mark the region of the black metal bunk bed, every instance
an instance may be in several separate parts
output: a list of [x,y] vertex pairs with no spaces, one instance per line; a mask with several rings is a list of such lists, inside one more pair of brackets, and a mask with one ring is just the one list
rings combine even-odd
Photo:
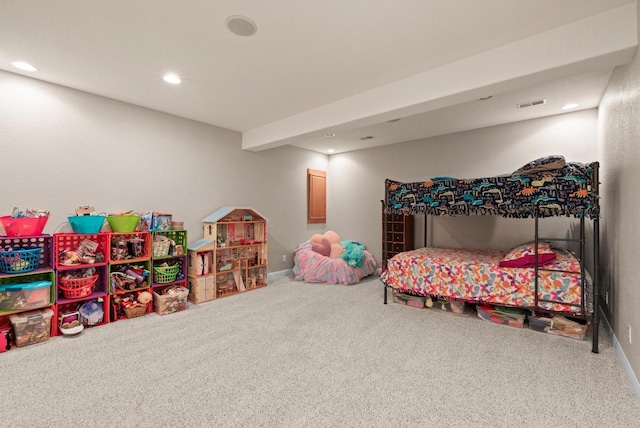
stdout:
[[[586,164],[568,163],[561,168],[531,173],[521,173],[487,178],[462,180],[447,177],[414,183],[402,183],[387,179],[385,183],[385,199],[383,203],[385,214],[424,215],[424,245],[427,245],[427,220],[429,215],[494,215],[519,218],[534,218],[535,229],[534,234],[535,251],[534,306],[519,306],[525,309],[553,312],[540,306],[546,303],[560,303],[551,299],[540,299],[539,294],[539,280],[541,272],[549,271],[580,276],[581,296],[579,305],[562,302],[566,305],[578,306],[577,313],[569,316],[592,322],[592,353],[598,353],[599,310],[600,296],[599,267],[599,162]],[[578,254],[580,271],[571,271],[546,268],[538,263],[538,248],[541,241],[577,243],[579,247]],[[574,217],[579,219],[579,238],[561,238],[539,237],[539,219],[554,216]],[[586,251],[585,219],[591,219],[593,226],[593,271],[592,282],[593,308],[589,314],[586,280],[587,274],[585,269]],[[383,270],[384,304],[387,304],[387,289],[392,288],[384,279],[385,272]],[[383,266],[387,267],[388,247],[383,245]],[[386,226],[387,222],[383,221],[383,236],[387,236]]]

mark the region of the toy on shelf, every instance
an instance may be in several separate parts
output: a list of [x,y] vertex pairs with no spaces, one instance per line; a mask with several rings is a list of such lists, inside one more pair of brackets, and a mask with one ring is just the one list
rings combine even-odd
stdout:
[[148,287],[148,283],[149,271],[145,265],[134,264],[114,265],[110,274],[111,293],[123,293],[127,291],[131,291],[135,289]]
[[88,238],[82,240],[75,249],[65,249],[60,252],[58,256],[58,266],[72,266],[105,262],[105,257],[103,252],[99,250],[100,243]]
[[80,313],[79,311],[73,311],[75,312],[65,313],[59,316],[59,331],[64,335],[70,335],[68,336],[76,335],[80,333],[84,330],[84,326],[82,323]]
[[82,324],[86,327],[91,327],[99,324],[104,321],[104,310],[103,306],[104,300],[101,298],[98,299],[90,300],[83,303],[78,306],[78,311],[81,317]]

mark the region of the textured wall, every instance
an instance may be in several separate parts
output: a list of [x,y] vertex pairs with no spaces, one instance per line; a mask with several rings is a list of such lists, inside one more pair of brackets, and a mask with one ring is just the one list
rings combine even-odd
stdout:
[[[638,254],[640,247],[640,226],[638,222],[640,203],[638,188],[640,181],[640,109],[640,51],[637,50],[633,61],[628,65],[617,67],[613,73],[599,109],[599,139],[603,170],[602,180],[603,185],[602,196],[603,200],[602,247],[603,284],[609,296],[609,303],[606,311],[617,338],[637,377],[640,373],[640,312],[638,308],[640,301],[640,280],[637,272]],[[632,330],[632,344],[628,339],[628,325]]]
[[[360,240],[381,260],[381,201],[384,197],[384,179],[389,178],[406,182],[420,181],[437,176],[452,176],[462,178],[486,177],[511,172],[535,158],[550,154],[563,154],[568,161],[587,162],[597,160],[597,109],[582,111],[481,129],[366,150],[330,156],[328,225],[346,239]],[[506,249],[533,238],[533,221],[517,219],[505,219],[489,216],[440,217],[429,223],[430,244],[441,246]],[[554,218],[542,220],[541,225],[546,236],[565,237],[577,222],[571,219]],[[416,242],[422,243],[422,219],[417,223]]]
[[[223,205],[251,206],[269,218],[269,238],[270,271],[277,271],[291,267],[291,252],[318,228],[306,225],[306,168],[327,169],[327,156],[289,146],[258,153],[242,151],[239,133],[9,73],[0,71],[0,129],[2,181],[0,185],[0,214],[9,214],[13,206],[23,208],[45,208],[53,212],[44,233],[70,231],[66,218],[79,205],[94,205],[98,211],[110,212],[155,210],[172,213],[176,219],[184,220],[191,242],[202,236],[201,219]],[[287,263],[282,263],[282,254],[287,254]]]

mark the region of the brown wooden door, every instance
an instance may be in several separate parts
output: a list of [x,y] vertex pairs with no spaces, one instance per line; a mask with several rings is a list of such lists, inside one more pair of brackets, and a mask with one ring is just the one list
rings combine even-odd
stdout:
[[307,169],[308,185],[308,224],[319,223],[326,223],[326,172],[324,171],[312,169]]

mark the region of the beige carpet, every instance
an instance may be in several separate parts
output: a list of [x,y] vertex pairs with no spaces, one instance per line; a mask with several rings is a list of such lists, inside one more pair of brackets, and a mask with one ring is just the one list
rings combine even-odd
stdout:
[[153,314],[88,330],[76,337],[54,337],[47,342],[0,354],[0,402],[2,410],[2,427],[210,427],[392,426],[421,427],[507,427],[520,426],[579,427],[640,427],[640,408],[604,333],[600,355],[590,353],[590,343],[431,310],[419,310],[393,303],[382,305],[382,284],[374,277],[353,286],[309,284],[284,278],[262,289],[199,305],[192,305],[184,312],[163,316]]

